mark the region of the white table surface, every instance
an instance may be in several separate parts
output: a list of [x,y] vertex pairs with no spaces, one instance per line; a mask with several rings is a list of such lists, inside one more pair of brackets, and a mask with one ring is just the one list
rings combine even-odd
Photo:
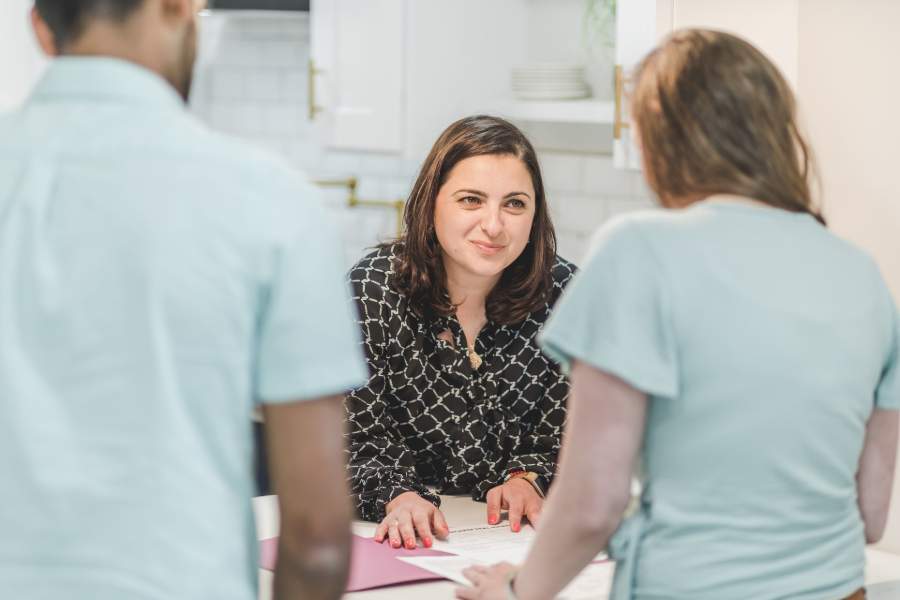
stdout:
[[[868,593],[867,600],[900,600],[900,555],[867,547],[866,552],[867,561],[865,579]],[[454,583],[447,581],[437,581],[383,588],[345,594],[344,600],[437,600],[453,598]],[[442,496],[442,509],[451,528],[486,524],[486,504],[473,502],[468,496]],[[253,505],[256,518],[257,536],[260,540],[278,536],[279,522],[277,499],[274,495],[253,498]],[[270,571],[259,569],[259,600],[270,600],[273,575]],[[355,522],[353,526],[354,533],[365,536],[373,535],[376,524],[365,522]],[[598,591],[598,598],[606,598],[606,591]]]

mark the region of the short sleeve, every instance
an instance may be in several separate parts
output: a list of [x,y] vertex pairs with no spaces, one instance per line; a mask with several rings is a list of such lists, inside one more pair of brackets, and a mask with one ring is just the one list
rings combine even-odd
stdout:
[[568,370],[575,359],[621,378],[637,389],[652,395],[670,397],[677,395],[679,381],[672,321],[661,268],[638,227],[640,223],[622,219],[604,226],[595,235],[587,263],[576,275],[563,294],[539,339],[544,351]]
[[273,250],[271,276],[259,320],[256,378],[256,398],[263,403],[285,402],[342,393],[366,382],[368,373],[362,350],[348,283],[345,279],[340,244],[335,225],[319,203],[314,189],[304,184],[292,200],[303,208],[280,216],[285,220],[297,220],[296,225],[284,230],[278,247]]
[[898,317],[897,307],[889,296],[888,300],[889,308],[889,329],[890,341],[879,383],[876,389],[875,398],[875,406],[880,409],[895,410],[900,410],[900,317]]

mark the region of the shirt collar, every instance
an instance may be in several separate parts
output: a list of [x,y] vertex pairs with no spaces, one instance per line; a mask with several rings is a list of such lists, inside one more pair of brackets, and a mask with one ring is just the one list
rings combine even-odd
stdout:
[[32,93],[31,100],[39,102],[48,100],[81,98],[157,106],[185,108],[184,102],[172,86],[158,74],[133,62],[109,57],[65,56],[54,59]]

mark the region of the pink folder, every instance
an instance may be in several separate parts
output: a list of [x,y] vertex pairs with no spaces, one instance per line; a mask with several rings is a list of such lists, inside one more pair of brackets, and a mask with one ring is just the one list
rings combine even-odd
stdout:
[[[352,555],[349,579],[346,592],[351,592],[405,583],[439,580],[443,577],[401,561],[396,557],[431,556],[448,556],[445,552],[421,548],[413,550],[392,548],[388,543],[376,543],[373,539],[353,535]],[[260,567],[274,572],[277,556],[278,538],[271,538],[260,541]]]

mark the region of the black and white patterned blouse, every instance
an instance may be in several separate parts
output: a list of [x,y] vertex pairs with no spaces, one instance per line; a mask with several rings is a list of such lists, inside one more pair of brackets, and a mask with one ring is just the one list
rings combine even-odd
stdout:
[[[565,416],[565,404],[569,387],[557,364],[540,352],[535,339],[563,289],[576,271],[572,264],[558,257],[552,271],[553,287],[548,304],[517,325],[501,326],[488,322],[475,341],[475,350],[484,361],[476,371],[471,367],[461,326],[455,317],[419,318],[406,304],[405,298],[390,283],[393,276],[394,248],[382,248],[363,258],[350,272],[371,375],[367,385],[348,394],[351,486],[362,518],[376,521],[383,518],[386,504],[400,493],[412,490],[439,506],[439,498],[425,486],[436,486],[438,493],[470,493],[475,500],[482,500],[491,488],[502,483],[508,471],[521,469],[538,473],[549,481],[554,473]],[[446,329],[452,333],[454,344],[438,337]]]

